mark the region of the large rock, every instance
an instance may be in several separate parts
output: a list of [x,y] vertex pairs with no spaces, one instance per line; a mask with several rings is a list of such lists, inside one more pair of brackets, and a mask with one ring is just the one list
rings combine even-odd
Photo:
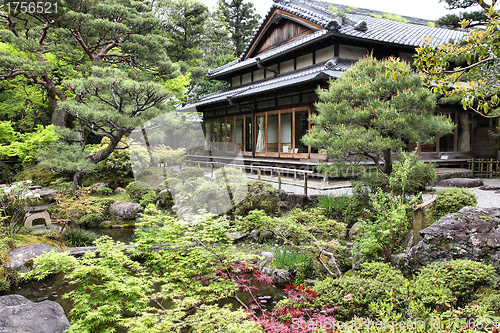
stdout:
[[478,187],[484,185],[483,181],[481,179],[463,178],[453,178],[449,179],[445,179],[439,182],[437,186],[446,187],[454,187],[465,188]]
[[11,251],[8,255],[7,266],[16,270],[22,273],[25,273],[32,269],[32,263],[31,259],[53,250],[60,252],[59,248],[45,244],[38,244],[35,243],[31,244],[20,246]]
[[110,205],[109,210],[110,215],[116,219],[127,220],[132,220],[136,218],[139,212],[143,211],[143,207],[138,203],[134,203],[128,202],[124,203],[117,201]]
[[441,262],[456,259],[465,259],[484,262],[493,265],[500,273],[500,208],[487,208],[465,207],[457,213],[448,214],[435,223],[419,232],[423,238],[418,244],[411,248],[408,257],[411,266],[417,267],[435,262]]
[[69,329],[70,325],[61,306],[58,303],[48,300],[36,303],[31,301],[20,295],[9,295],[5,296],[0,296],[0,333],[61,333]]

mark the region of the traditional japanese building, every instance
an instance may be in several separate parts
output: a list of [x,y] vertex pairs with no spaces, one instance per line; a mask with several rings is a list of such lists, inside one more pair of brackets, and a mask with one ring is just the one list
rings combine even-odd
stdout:
[[[288,0],[275,0],[263,22],[244,52],[239,59],[208,72],[209,79],[227,81],[231,87],[202,97],[197,103],[190,106],[203,113],[203,123],[205,138],[205,148],[207,153],[241,150],[243,155],[250,158],[291,159],[325,160],[326,156],[319,151],[302,143],[301,139],[311,126],[310,116],[315,110],[314,103],[318,101],[315,89],[327,86],[329,80],[337,78],[357,60],[369,54],[379,59],[392,56],[411,62],[416,49],[424,44],[424,37],[430,37],[433,46],[464,38],[465,33],[461,31],[430,27],[427,21],[409,17],[395,17],[379,12],[316,1]],[[440,105],[436,112],[449,115],[456,125],[454,133],[437,139],[436,145],[418,145],[421,157],[432,159],[456,159],[470,157],[496,157],[493,140],[488,134],[488,130],[498,125],[498,120],[485,118],[463,109],[458,105]],[[410,149],[415,148],[416,143],[410,143]]]

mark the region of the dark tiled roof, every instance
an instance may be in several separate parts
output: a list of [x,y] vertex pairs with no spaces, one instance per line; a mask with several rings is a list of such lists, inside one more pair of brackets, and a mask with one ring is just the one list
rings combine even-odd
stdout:
[[251,83],[246,85],[219,91],[202,97],[200,101],[194,104],[188,105],[184,109],[216,103],[224,101],[229,98],[234,99],[260,94],[278,89],[285,88],[291,85],[328,78],[338,78],[342,71],[346,70],[352,65],[353,61],[341,59],[336,57],[325,63],[316,65],[300,70],[284,74],[255,83]]
[[[313,0],[274,0],[274,4],[269,11],[265,20],[269,18],[274,9],[280,9],[308,20],[319,25],[324,29],[292,42],[283,45],[258,55],[261,60],[269,59],[279,54],[292,51],[296,48],[321,38],[332,35],[343,36],[412,47],[418,47],[424,45],[423,37],[432,37],[431,45],[439,45],[454,40],[460,40],[466,35],[464,31],[430,27],[426,26],[427,20],[404,16],[409,21],[406,23],[370,16],[371,14],[381,16],[384,12],[357,8],[349,13],[345,13],[346,18],[343,22],[328,9],[330,5],[335,7],[339,10],[345,10],[348,6]],[[255,33],[254,38],[247,46],[240,59],[210,71],[208,76],[215,77],[243,68],[255,65],[255,58],[243,59],[254,41],[264,27],[263,23],[259,30]],[[355,30],[354,26],[361,21],[366,21],[366,31]],[[333,20],[338,23],[332,24]]]

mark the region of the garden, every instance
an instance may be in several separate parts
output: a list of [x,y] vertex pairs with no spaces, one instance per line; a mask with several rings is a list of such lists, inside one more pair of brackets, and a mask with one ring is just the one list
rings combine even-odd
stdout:
[[[353,195],[307,197],[278,191],[268,183],[237,177],[239,170],[225,167],[215,171],[213,181],[204,176],[206,170],[191,165],[170,173],[171,189],[153,188],[130,177],[131,168],[111,169],[108,164],[97,165],[101,170],[89,178],[76,196],[72,196],[72,178],[36,167],[22,171],[13,185],[2,185],[3,213],[1,247],[3,271],[0,285],[3,293],[11,294],[19,286],[30,286],[37,281],[51,282],[65,280],[67,288],[56,284],[46,298],[66,304],[72,332],[186,332],[299,332],[338,331],[343,332],[380,330],[404,332],[427,332],[431,326],[437,331],[495,331],[500,310],[500,295],[497,289],[498,271],[484,263],[466,260],[439,262],[421,267],[412,267],[396,254],[409,250],[408,237],[411,233],[413,204],[422,203],[421,194],[435,177],[434,165],[420,162],[414,153],[401,156],[390,175],[375,173],[354,182]],[[49,208],[56,229],[36,236],[23,226],[16,214],[32,201],[40,200],[37,190],[29,190],[33,182],[58,189],[55,199],[58,204]],[[476,204],[475,196],[463,189],[450,188],[439,191],[427,217],[429,224],[445,215]],[[43,243],[62,249],[31,260],[32,269],[26,274],[7,268],[9,250],[30,243]],[[228,188],[227,178],[245,182],[247,192],[232,209],[224,214],[209,214],[201,204],[212,205],[211,201],[196,199],[197,194],[219,202],[218,195]],[[118,201],[137,204],[146,209],[124,219],[110,215],[109,206]],[[107,236],[100,237],[88,229],[93,227],[128,229],[132,231],[127,242],[132,248]],[[183,193],[182,202],[198,213],[178,216],[173,200],[176,192]],[[65,250],[71,247],[95,245],[96,249],[77,257]],[[124,165],[128,155],[119,153],[111,158],[112,165]],[[226,174],[226,183],[218,178]]]

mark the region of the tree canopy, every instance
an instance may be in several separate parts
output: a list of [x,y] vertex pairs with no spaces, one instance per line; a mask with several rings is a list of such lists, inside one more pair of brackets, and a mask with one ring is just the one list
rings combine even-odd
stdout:
[[469,21],[469,27],[483,25],[487,23],[488,19],[486,12],[490,7],[495,5],[497,0],[493,0],[489,3],[483,0],[440,0],[440,2],[444,2],[448,5],[448,9],[467,9],[473,7],[481,7],[481,9],[474,11],[465,12],[461,12],[457,14],[448,14],[436,20],[436,24],[439,26],[451,28],[453,29],[461,27],[460,22],[464,20]]
[[235,54],[237,57],[241,54],[252,37],[254,31],[257,27],[260,19],[261,18],[259,14],[255,13],[255,8],[252,2],[246,2],[243,0],[218,0],[218,9],[221,19],[228,25],[232,40]]
[[405,142],[429,142],[437,135],[442,135],[451,131],[453,125],[447,118],[433,115],[436,102],[434,94],[423,86],[421,77],[413,74],[409,65],[393,59],[379,61],[370,56],[359,61],[335,81],[331,81],[328,90],[318,90],[320,101],[316,105],[319,114],[312,117],[313,127],[303,139],[305,143],[318,148],[332,158],[343,160],[350,157],[371,159],[380,170],[387,174],[392,172],[392,154],[406,147]]
[[29,84],[42,86],[53,109],[52,123],[61,126],[65,125],[66,115],[58,106],[59,101],[64,101],[72,96],[71,86],[63,86],[64,81],[84,75],[90,63],[102,63],[147,69],[156,75],[165,78],[170,77],[172,70],[171,63],[165,52],[166,39],[155,33],[159,27],[159,22],[154,15],[150,6],[140,0],[57,0],[57,12],[45,13],[24,13],[0,9],[0,22],[4,25],[0,32],[0,41],[6,45],[0,52],[0,80],[9,80],[19,77],[25,77]]
[[[485,29],[476,29],[470,30],[466,37],[459,41],[450,41],[449,43],[437,46],[432,46],[429,39],[423,47],[418,48],[415,63],[418,70],[425,74],[425,84],[433,87],[434,92],[451,98],[460,99],[464,108],[469,108],[485,116],[494,117],[500,115],[499,106],[500,100],[499,95],[500,91],[499,80],[500,52],[500,32],[498,28],[500,24],[499,16],[492,6],[487,12],[488,22]],[[462,27],[467,27],[469,22],[463,20]]]

